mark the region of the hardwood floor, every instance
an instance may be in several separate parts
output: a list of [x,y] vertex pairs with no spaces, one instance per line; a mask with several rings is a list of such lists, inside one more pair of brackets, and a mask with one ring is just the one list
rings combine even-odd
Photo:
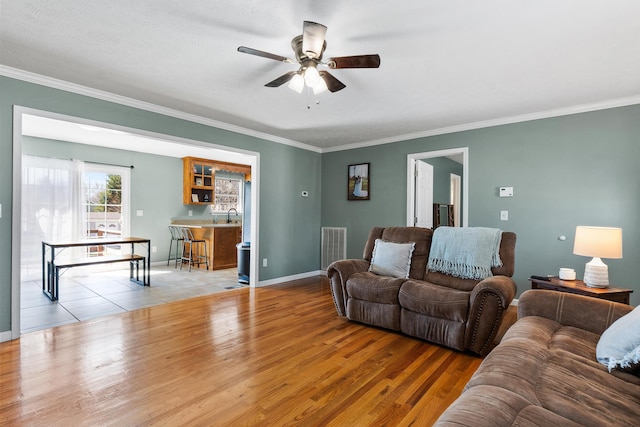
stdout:
[[303,425],[308,426],[403,425],[430,426],[460,392],[481,361],[478,357],[453,351],[392,332],[350,322],[336,315],[326,278],[315,278],[257,289],[243,288],[142,309],[27,334],[18,340],[0,343],[0,425],[72,426],[193,425]]

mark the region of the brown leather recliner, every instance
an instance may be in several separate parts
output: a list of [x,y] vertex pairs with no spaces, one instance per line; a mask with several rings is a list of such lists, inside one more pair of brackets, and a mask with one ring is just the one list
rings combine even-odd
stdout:
[[[370,231],[361,260],[343,260],[332,263],[327,270],[333,297],[338,314],[351,320],[402,332],[406,334],[462,351],[468,350],[483,356],[488,353],[502,320],[504,312],[516,295],[516,285],[513,280],[516,234],[503,231],[500,246],[500,256],[504,266],[492,268],[493,276],[482,280],[464,279],[428,270],[427,265],[433,232],[431,229],[412,227],[375,227]],[[378,238],[388,242],[401,243],[415,242],[408,279],[377,275],[368,271],[375,243]]]

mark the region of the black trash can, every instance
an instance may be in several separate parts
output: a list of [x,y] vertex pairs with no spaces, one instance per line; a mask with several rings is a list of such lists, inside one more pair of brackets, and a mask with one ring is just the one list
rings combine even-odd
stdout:
[[238,275],[238,282],[241,283],[248,284],[250,275],[250,242],[243,242],[236,245],[237,249]]

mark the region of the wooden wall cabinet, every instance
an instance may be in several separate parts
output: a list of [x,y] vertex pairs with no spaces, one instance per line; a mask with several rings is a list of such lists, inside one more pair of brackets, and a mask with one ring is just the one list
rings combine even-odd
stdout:
[[192,157],[183,157],[183,204],[213,204],[215,193],[215,176],[216,170],[222,170],[244,174],[245,181],[251,181],[251,167],[247,165],[217,161]]
[[186,156],[183,160],[183,204],[212,204],[214,200],[215,174],[215,163],[204,160]]

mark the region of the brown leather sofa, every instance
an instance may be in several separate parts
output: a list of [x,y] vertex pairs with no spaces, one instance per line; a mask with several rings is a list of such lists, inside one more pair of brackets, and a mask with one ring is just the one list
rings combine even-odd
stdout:
[[636,426],[640,424],[640,383],[639,372],[610,371],[596,360],[596,347],[603,332],[617,319],[632,311],[633,306],[577,295],[544,290],[528,290],[520,296],[518,306],[518,320],[506,333],[497,347],[485,358],[459,398],[446,410],[437,422],[437,426],[592,426]]
[[[514,258],[516,234],[503,231],[500,246],[500,256],[504,266],[492,268],[493,276],[482,280],[464,279],[428,270],[427,265],[433,233],[431,229],[412,227],[375,227],[370,231],[361,260],[343,260],[332,263],[327,270],[334,301],[338,314],[354,321],[398,331],[461,351],[468,350],[483,356],[489,352],[503,317],[504,312],[515,296],[516,284],[511,278],[514,271]],[[408,279],[378,275],[368,271],[376,239],[396,243],[415,242]]]

